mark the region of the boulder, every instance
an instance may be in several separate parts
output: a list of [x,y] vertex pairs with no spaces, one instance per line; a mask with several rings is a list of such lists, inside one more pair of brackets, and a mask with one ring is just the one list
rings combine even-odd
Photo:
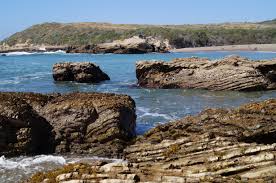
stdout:
[[181,183],[186,182],[276,182],[276,124],[276,99],[272,99],[266,101],[248,104],[239,107],[235,109],[208,109],[195,116],[189,116],[185,118],[156,127],[137,139],[124,150],[124,158],[128,161],[122,161],[108,162],[104,160],[93,162],[86,162],[86,164],[69,164],[62,168],[53,171],[42,173],[38,173],[28,180],[29,183],[36,182],[41,182],[47,180],[61,182],[63,181],[90,182],[177,182]]
[[0,154],[9,155],[33,154],[58,153],[84,153],[97,156],[110,157],[120,157],[126,145],[136,136],[135,129],[136,122],[135,105],[134,101],[128,96],[112,94],[90,93],[52,94],[47,95],[31,93],[0,93],[0,134],[1,138],[0,143]]
[[96,45],[89,45],[78,47],[72,47],[67,50],[68,53],[106,53],[125,54],[137,54],[154,52],[158,52],[163,53],[168,52],[170,48],[169,41],[167,40],[163,40],[151,37],[137,36],[133,36],[133,37],[123,40],[116,40],[110,43],[104,43]]
[[213,61],[203,58],[196,58],[198,57],[176,59],[170,62],[158,61],[141,61],[136,63],[136,74],[139,86],[150,88],[193,88],[213,90],[231,90],[242,91],[269,90],[276,89],[276,60],[266,61],[254,61],[238,56],[230,56],[222,59]]
[[109,76],[100,69],[99,67],[92,63],[88,62],[64,62],[60,63],[56,63],[53,67],[53,77],[55,81],[74,81],[82,83],[98,83],[102,81],[109,80],[110,80]]

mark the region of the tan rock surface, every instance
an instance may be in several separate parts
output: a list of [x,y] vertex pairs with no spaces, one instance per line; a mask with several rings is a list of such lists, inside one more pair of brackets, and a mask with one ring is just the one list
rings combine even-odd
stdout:
[[254,61],[238,56],[230,56],[220,60],[212,61],[202,58],[195,58],[197,57],[190,58],[176,59],[170,62],[156,61],[151,62],[149,61],[141,61],[136,63],[136,74],[139,86],[151,88],[196,88],[212,90],[233,90],[240,91],[263,90],[269,90],[276,89],[276,60],[266,61]]

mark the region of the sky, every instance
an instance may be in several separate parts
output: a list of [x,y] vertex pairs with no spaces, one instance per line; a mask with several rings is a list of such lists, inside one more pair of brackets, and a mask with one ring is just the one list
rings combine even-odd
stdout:
[[98,22],[121,23],[150,24],[187,24],[210,23],[235,22],[246,22],[244,21],[254,22],[272,19],[276,18],[276,0],[42,0],[0,0],[0,40],[16,32],[21,31],[32,25],[47,22]]

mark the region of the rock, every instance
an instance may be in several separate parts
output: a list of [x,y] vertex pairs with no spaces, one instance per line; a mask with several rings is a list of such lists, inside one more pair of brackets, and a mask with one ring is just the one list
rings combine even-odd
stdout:
[[238,91],[267,90],[276,89],[276,61],[254,61],[237,56],[231,56],[223,58],[222,60],[212,61],[202,58],[190,58],[176,59],[170,62],[156,61],[152,62],[148,61],[141,61],[136,64],[136,74],[139,86],[151,88],[195,88],[213,90],[234,90]]
[[104,43],[96,45],[89,45],[78,47],[72,47],[67,50],[68,53],[106,53],[125,54],[136,54],[154,52],[159,52],[163,53],[169,51],[170,47],[168,40],[163,40],[151,37],[135,36],[132,37],[124,40],[116,40],[110,43]]
[[102,81],[109,80],[110,80],[109,76],[100,69],[99,67],[92,63],[86,62],[74,62],[76,63],[70,62],[63,62],[61,63],[56,63],[53,67],[53,77],[55,81],[74,81],[82,83],[98,83]]
[[[35,174],[29,181],[29,183],[38,182],[47,178],[50,180],[60,175],[66,177],[61,174],[72,175],[67,173],[80,172],[78,181],[99,182],[207,182],[276,182],[276,168],[275,164],[276,158],[276,98],[262,102],[247,104],[235,109],[208,109],[195,116],[190,116],[164,125],[160,125],[141,136],[137,138],[135,142],[127,147],[124,152],[124,158],[128,161],[120,162],[102,163],[67,165],[62,168],[42,174]],[[77,177],[72,177],[65,181],[75,180]]]
[[47,95],[30,93],[0,93],[0,155],[42,154],[49,153],[85,153],[97,156],[112,157],[120,157],[126,145],[136,136],[135,129],[136,124],[135,103],[129,96],[111,94],[91,93],[74,93],[62,95],[60,94],[51,94]]
[[86,153],[106,157],[118,157],[122,152],[127,142],[131,140],[136,135],[135,130],[136,125],[135,104],[131,98],[127,96],[111,94],[89,93],[75,93],[71,94],[67,94],[59,96],[47,103],[41,110],[40,114],[46,118],[53,127],[56,134],[56,152],[61,153],[65,152]]
[[191,116],[166,124],[158,126],[137,139],[135,144],[129,146],[125,151],[125,158],[131,163],[139,164],[139,169],[149,173],[153,172],[158,175],[157,171],[162,175],[161,180],[166,180],[164,176],[175,176],[170,178],[176,182],[184,177],[188,182],[209,181],[223,182],[227,181],[231,182],[245,178],[253,180],[257,179],[266,180],[276,180],[275,172],[276,138],[276,99],[272,99],[263,102],[247,104],[235,109],[208,109],[196,116]]
[[38,115],[36,111],[26,102],[20,98],[15,95],[8,93],[0,93],[0,155],[12,156],[19,155],[29,155],[53,153],[54,151],[54,146],[53,142],[54,136],[51,125],[42,117]]

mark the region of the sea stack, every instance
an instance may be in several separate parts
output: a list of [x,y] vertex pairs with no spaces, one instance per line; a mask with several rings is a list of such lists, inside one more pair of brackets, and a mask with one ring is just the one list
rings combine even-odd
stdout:
[[254,61],[238,56],[230,56],[222,59],[213,61],[203,58],[196,58],[198,57],[176,59],[169,62],[159,61],[141,61],[136,64],[136,74],[139,86],[149,88],[192,88],[214,90],[224,90],[247,91],[270,90],[276,89],[276,60],[264,61]]
[[62,62],[60,63],[56,63],[53,67],[53,77],[55,81],[73,81],[81,83],[98,83],[102,81],[109,80],[110,80],[109,76],[100,69],[96,64],[89,62]]

